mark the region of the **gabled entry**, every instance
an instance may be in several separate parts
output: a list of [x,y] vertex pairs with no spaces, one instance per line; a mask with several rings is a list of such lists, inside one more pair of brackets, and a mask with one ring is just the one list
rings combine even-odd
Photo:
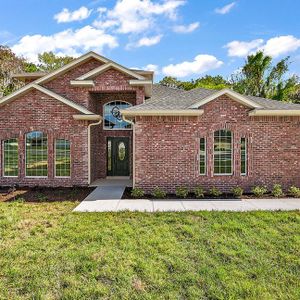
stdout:
[[107,140],[107,175],[110,176],[129,176],[129,138],[127,137],[108,137]]

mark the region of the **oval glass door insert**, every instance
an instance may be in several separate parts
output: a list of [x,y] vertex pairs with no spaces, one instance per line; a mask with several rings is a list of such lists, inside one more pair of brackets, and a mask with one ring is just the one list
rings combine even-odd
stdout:
[[120,142],[118,145],[118,157],[120,161],[123,161],[125,159],[126,153],[126,148],[124,142]]

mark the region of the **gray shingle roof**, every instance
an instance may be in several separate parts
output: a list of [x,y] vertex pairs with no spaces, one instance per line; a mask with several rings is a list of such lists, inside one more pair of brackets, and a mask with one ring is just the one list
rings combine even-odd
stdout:
[[[188,91],[183,90],[169,87],[158,84],[153,84],[152,97],[147,100],[142,104],[128,108],[128,110],[134,111],[139,110],[168,110],[189,109],[191,105],[196,103],[217,92],[217,90],[198,88]],[[293,109],[300,110],[300,104],[295,104],[289,103],[257,97],[243,95],[245,97],[263,107],[262,109],[275,110],[288,110]]]

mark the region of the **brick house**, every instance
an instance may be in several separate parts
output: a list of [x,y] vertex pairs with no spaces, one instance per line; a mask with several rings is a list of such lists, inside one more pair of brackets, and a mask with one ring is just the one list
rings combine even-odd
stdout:
[[188,91],[153,84],[153,72],[129,69],[93,52],[89,52],[65,66],[51,73],[16,74],[15,77],[25,81],[26,85],[10,95],[0,99],[0,136],[1,142],[0,185],[16,184],[26,186],[86,186],[97,179],[109,176],[132,177],[134,186],[143,188],[148,191],[157,185],[171,192],[178,186],[183,185],[191,187],[200,186],[208,187],[215,186],[225,190],[238,185],[248,190],[254,185],[263,184],[269,186],[279,183],[286,187],[293,185],[300,185],[300,105],[287,103],[239,94],[230,90],[218,90],[196,89]]

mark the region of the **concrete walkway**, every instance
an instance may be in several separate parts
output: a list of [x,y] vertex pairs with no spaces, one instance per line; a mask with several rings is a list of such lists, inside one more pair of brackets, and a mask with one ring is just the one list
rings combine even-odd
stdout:
[[126,210],[131,211],[151,212],[162,211],[244,211],[267,210],[271,211],[280,210],[300,210],[300,199],[291,198],[277,199],[254,199],[220,200],[196,200],[192,199],[180,200],[169,200],[125,199],[121,199],[125,187],[118,187],[99,187],[94,191],[82,202],[73,211],[82,212],[100,212],[113,211],[113,212]]

